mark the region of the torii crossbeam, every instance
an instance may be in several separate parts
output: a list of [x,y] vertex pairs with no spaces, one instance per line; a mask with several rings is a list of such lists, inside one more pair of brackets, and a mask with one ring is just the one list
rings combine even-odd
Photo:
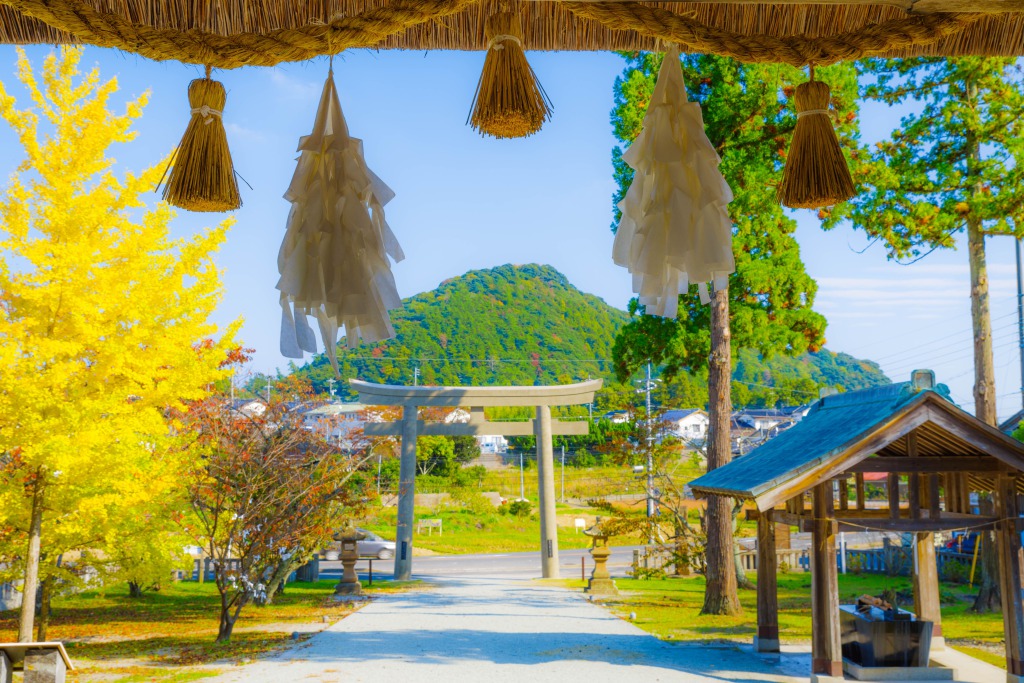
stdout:
[[[381,385],[353,379],[349,383],[359,394],[359,401],[367,405],[399,405],[404,408],[401,422],[367,423],[364,429],[366,436],[401,436],[401,459],[394,578],[407,581],[412,575],[412,535],[413,527],[417,436],[422,435],[470,435],[537,436],[538,480],[542,577],[559,578],[557,529],[555,519],[554,471],[552,435],[584,435],[589,433],[589,423],[552,420],[551,406],[592,404],[595,392],[604,384],[600,379],[567,385],[543,386],[455,387]],[[471,417],[469,423],[443,423],[425,422],[418,419],[418,409],[422,407],[469,407]],[[483,408],[495,406],[527,406],[536,408],[536,419],[516,422],[490,422],[485,419]]]

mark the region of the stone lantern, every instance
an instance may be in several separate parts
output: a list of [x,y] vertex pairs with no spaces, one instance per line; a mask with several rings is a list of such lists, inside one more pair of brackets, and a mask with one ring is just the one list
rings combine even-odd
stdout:
[[584,530],[584,534],[592,538],[592,547],[590,552],[594,560],[595,566],[584,592],[599,595],[617,595],[618,591],[611,577],[606,564],[611,552],[608,546],[609,535],[607,531],[602,528],[601,519],[599,516],[591,528]]
[[350,524],[332,536],[335,540],[341,542],[341,550],[340,557],[343,567],[342,576],[335,589],[335,595],[343,595],[348,596],[361,595],[362,591],[360,582],[355,571],[355,565],[359,558],[357,545],[358,541],[365,539],[367,535]]

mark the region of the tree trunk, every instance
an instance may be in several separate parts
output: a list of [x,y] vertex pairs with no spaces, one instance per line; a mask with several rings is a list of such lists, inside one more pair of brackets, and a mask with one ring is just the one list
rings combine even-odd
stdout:
[[219,626],[218,635],[215,642],[220,643],[229,643],[235,623],[235,619],[231,615],[230,607],[222,607]]
[[54,576],[50,575],[45,578],[41,583],[41,596],[39,616],[36,626],[37,633],[35,638],[39,642],[46,642],[48,627],[51,611],[51,600],[54,581]]
[[[974,345],[974,364],[975,378],[973,391],[975,403],[975,415],[981,421],[993,426],[997,426],[996,402],[989,294],[989,281],[987,271],[984,236],[980,219],[972,209],[967,215],[967,229],[971,292],[971,308]],[[1000,609],[997,558],[991,532],[985,532],[979,535],[979,540],[982,544],[979,553],[981,581],[978,597],[973,608],[977,612],[986,612]],[[968,151],[967,168],[967,179],[972,199],[980,197],[984,191],[978,177],[978,166],[981,160],[981,144],[975,131],[969,128],[966,133]],[[973,105],[978,99],[977,84],[969,82],[966,86],[966,97]]]
[[28,536],[28,545],[25,562],[23,598],[20,615],[18,642],[32,642],[39,573],[44,490],[40,481],[44,474],[41,467],[36,471],[36,480],[33,486],[32,510]]
[[[707,457],[707,470],[711,471],[728,463],[731,459],[730,427],[731,417],[731,362],[728,289],[714,291],[711,306],[711,355],[709,363],[709,423]],[[709,495],[705,520],[706,548],[706,591],[701,614],[739,614],[741,610],[737,593],[737,577],[733,553],[732,502],[729,498]]]
[[140,598],[143,593],[142,587],[137,583],[133,581],[128,581],[129,593],[129,598]]
[[257,603],[261,605],[268,605],[272,603],[275,596],[283,592],[283,587],[285,579],[299,566],[306,562],[299,562],[299,558],[297,554],[293,554],[288,560],[283,560],[278,564],[266,586],[266,594],[265,598]]
[[[993,531],[983,531],[978,534],[977,543],[981,544],[977,549],[978,557],[979,591],[971,610],[976,613],[1002,612],[1000,588],[998,556]],[[981,514],[987,516],[994,516],[995,512],[993,501],[989,495],[985,494],[980,498],[979,505]]]

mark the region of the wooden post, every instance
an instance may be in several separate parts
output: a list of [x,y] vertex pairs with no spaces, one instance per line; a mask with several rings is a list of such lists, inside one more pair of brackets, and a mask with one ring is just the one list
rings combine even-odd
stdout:
[[950,512],[962,512],[960,505],[961,498],[959,492],[960,478],[958,474],[948,472],[944,474],[946,510]]
[[887,476],[887,494],[889,510],[889,515],[890,519],[899,519],[900,515],[899,508],[899,474],[890,472]]
[[856,506],[857,510],[864,510],[866,506],[865,484],[864,479],[864,473],[856,473],[855,477],[856,499]]
[[913,589],[916,613],[919,619],[932,622],[933,626],[932,649],[944,649],[942,634],[938,573],[933,533],[920,533],[915,534],[915,570],[913,578]]
[[[921,519],[921,503],[920,498],[921,490],[920,477],[918,473],[913,472],[908,475],[908,501],[909,515],[911,519]],[[918,448],[916,432],[912,431],[906,435],[907,451],[908,457],[913,458],[918,458]]]
[[844,476],[839,482],[839,510],[848,510],[849,506],[849,484],[847,478]]
[[935,520],[939,519],[941,515],[940,502],[940,474],[928,474],[928,499],[930,512],[929,517]]
[[766,511],[757,518],[757,634],[754,640],[755,650],[759,652],[780,652],[778,616],[777,579],[777,563],[775,525]]
[[1020,533],[1017,529],[1017,522],[1020,511],[1017,504],[1016,480],[1014,476],[1002,475],[997,477],[994,493],[996,515],[998,519],[995,536],[999,563],[1000,590],[1004,622],[1004,637],[1006,652],[1007,683],[1024,683],[1024,599]]
[[971,514],[970,491],[970,484],[967,474],[962,473],[956,476],[960,478],[959,489],[961,500],[960,505],[961,507],[960,512]]
[[836,527],[830,481],[816,486],[813,491],[813,514],[811,555],[812,579],[812,683],[830,681],[832,676],[841,681],[843,677],[838,598],[838,584],[835,541]]

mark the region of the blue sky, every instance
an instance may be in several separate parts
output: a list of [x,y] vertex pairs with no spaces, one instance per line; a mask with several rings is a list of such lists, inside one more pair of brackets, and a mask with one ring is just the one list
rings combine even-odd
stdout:
[[[403,298],[435,287],[443,280],[469,270],[511,263],[548,263],[561,271],[579,288],[623,309],[631,296],[629,274],[612,263],[610,150],[614,142],[609,121],[613,82],[624,66],[619,56],[603,53],[530,53],[529,59],[554,104],[554,117],[539,134],[527,139],[499,141],[481,137],[464,124],[483,61],[483,53],[429,52],[375,52],[361,49],[335,59],[335,77],[351,134],[362,139],[368,164],[397,194],[385,212],[408,258],[392,268]],[[909,267],[888,262],[879,246],[857,253],[867,245],[863,235],[848,228],[823,233],[811,211],[798,212],[798,238],[808,271],[820,283],[816,308],[828,318],[828,348],[879,361],[892,380],[904,380],[914,367],[932,367],[964,408],[973,409],[968,270],[965,251],[938,252]],[[244,343],[256,349],[254,369],[266,372],[288,364],[278,353],[277,253],[290,206],[282,197],[293,172],[298,138],[310,131],[328,63],[323,59],[275,68],[213,72],[229,91],[224,119],[237,172],[254,188],[242,187],[244,205],[217,261],[223,270],[226,294],[217,316],[221,323],[242,317]],[[151,98],[134,143],[111,151],[121,168],[138,170],[159,161],[178,142],[188,120],[187,84],[201,69],[174,63],[157,63],[113,51],[87,48],[82,69],[98,64],[103,77],[119,78],[118,104],[149,89]],[[1009,416],[1021,407],[1020,376],[1016,338],[1016,294],[1013,241],[1005,236],[988,239],[999,416]],[[864,137],[868,141],[887,136],[900,114],[875,104],[864,111]],[[6,177],[18,159],[17,141],[6,126],[0,129],[0,171]],[[16,95],[15,50],[6,46],[0,49],[0,78]],[[183,235],[219,220],[217,216],[180,213],[174,229]],[[37,65],[50,48],[28,50]]]

